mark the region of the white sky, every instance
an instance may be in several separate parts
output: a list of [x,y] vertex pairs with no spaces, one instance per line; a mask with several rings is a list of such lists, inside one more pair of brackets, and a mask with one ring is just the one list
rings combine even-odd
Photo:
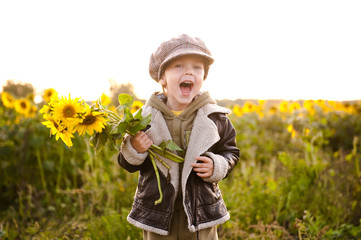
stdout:
[[9,79],[33,84],[39,93],[44,89],[53,87],[63,96],[71,92],[72,97],[82,97],[87,100],[95,100],[104,92],[109,94],[109,78],[119,83],[133,83],[137,97],[148,99],[151,93],[162,89],[148,75],[149,56],[164,41],[183,33],[202,38],[213,54],[215,61],[204,84],[204,90],[209,90],[214,98],[219,99],[253,98],[264,99],[321,99],[344,100],[361,99],[360,83],[361,77],[361,1],[306,0],[294,1],[290,0],[278,1],[265,0],[239,1],[186,0],[182,1],[161,0],[129,1],[102,1],[70,0],[55,1],[47,0],[19,1],[1,0],[0,5],[0,82],[1,86]]

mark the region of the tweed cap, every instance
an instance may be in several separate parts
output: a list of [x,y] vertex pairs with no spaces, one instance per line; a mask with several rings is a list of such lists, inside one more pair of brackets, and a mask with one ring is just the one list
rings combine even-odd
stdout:
[[163,74],[164,68],[168,62],[178,57],[185,55],[199,55],[205,59],[205,71],[204,80],[207,76],[209,67],[214,61],[209,50],[204,43],[200,38],[193,38],[185,34],[183,34],[178,37],[171,39],[162,43],[155,52],[151,55],[149,67],[149,72],[151,76],[154,80],[158,82]]

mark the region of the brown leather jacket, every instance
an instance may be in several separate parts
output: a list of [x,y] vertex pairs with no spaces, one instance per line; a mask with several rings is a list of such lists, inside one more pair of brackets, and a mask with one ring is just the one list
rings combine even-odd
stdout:
[[[189,144],[189,148],[185,157],[185,161],[181,176],[177,175],[178,169],[178,164],[164,159],[171,167],[170,173],[163,169],[161,164],[158,165],[163,195],[163,200],[159,205],[154,205],[154,201],[159,198],[156,176],[151,162],[146,153],[135,157],[132,157],[137,154],[130,144],[129,140],[125,139],[127,143],[123,144],[122,149],[118,156],[118,161],[121,166],[128,171],[133,172],[139,171],[139,177],[137,190],[135,195],[132,209],[128,217],[128,221],[137,227],[163,235],[168,235],[176,196],[178,191],[182,188],[183,198],[183,206],[188,219],[188,227],[190,231],[196,231],[223,223],[229,219],[229,215],[224,202],[217,182],[228,176],[239,160],[239,150],[236,146],[235,138],[236,136],[235,130],[230,121],[226,115],[230,111],[213,104],[209,104],[198,111]],[[214,171],[213,175],[207,179],[203,179],[197,176],[189,165],[198,155],[204,155],[210,157],[214,162]],[[166,140],[162,134],[165,130],[156,127],[163,124],[156,124],[146,131],[155,144],[159,144],[161,140]],[[159,122],[162,118],[156,109],[152,108],[148,111],[152,113],[152,122]],[[181,185],[179,182],[179,177],[181,177]],[[142,111],[145,115],[147,111]],[[193,150],[190,148],[194,146]]]

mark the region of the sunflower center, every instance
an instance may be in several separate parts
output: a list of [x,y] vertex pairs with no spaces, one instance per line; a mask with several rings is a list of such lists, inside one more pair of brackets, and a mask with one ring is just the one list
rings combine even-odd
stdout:
[[26,109],[27,108],[27,104],[25,102],[21,102],[20,104],[21,108]]
[[73,106],[66,106],[63,110],[63,116],[67,118],[68,117],[72,117],[74,116],[76,112]]
[[82,123],[80,124],[85,125],[92,125],[95,121],[96,123],[96,117],[92,115],[87,115],[84,119]]

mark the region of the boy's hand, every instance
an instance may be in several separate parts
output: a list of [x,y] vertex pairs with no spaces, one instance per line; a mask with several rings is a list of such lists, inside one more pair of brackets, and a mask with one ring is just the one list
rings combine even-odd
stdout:
[[198,156],[200,157],[196,157],[196,160],[201,161],[190,165],[192,166],[194,171],[197,172],[197,175],[202,178],[204,178],[209,177],[213,175],[214,165],[213,161],[211,158],[203,156]]
[[133,138],[132,136],[130,140],[133,147],[138,153],[143,153],[147,151],[150,148],[153,143],[153,142],[143,131],[139,131]]

